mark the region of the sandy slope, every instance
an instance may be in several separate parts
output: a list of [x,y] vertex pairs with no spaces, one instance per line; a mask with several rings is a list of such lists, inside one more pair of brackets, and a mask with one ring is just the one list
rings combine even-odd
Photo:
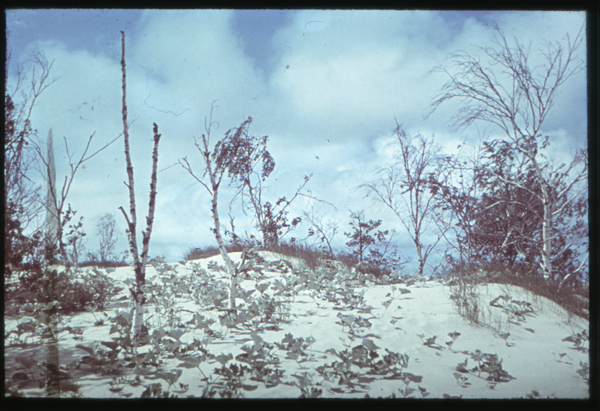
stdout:
[[[410,293],[394,292],[395,299],[386,310],[381,306],[392,286],[370,286],[365,292],[366,303],[373,307],[370,314],[361,314],[356,310],[337,310],[332,303],[313,299],[303,292],[291,299],[289,321],[279,326],[280,330],[265,330],[258,334],[268,343],[280,342],[289,332],[295,337],[312,337],[316,340],[307,351],[313,355],[312,361],[299,363],[285,358],[285,351],[274,351],[280,358],[285,374],[282,380],[292,382],[305,371],[312,375],[313,387],[323,389],[322,397],[353,398],[387,396],[394,392],[400,397],[398,389],[406,386],[403,381],[364,376],[353,389],[324,380],[314,369],[318,366],[338,359],[325,351],[331,348],[341,351],[346,343],[352,347],[361,344],[365,336],[380,348],[379,353],[385,355],[385,349],[409,356],[409,365],[404,371],[415,378],[408,386],[416,390],[410,396],[421,398],[417,385],[425,389],[429,398],[442,398],[446,395],[467,398],[507,398],[524,397],[535,389],[542,398],[589,398],[589,386],[577,372],[581,362],[589,362],[589,354],[576,350],[573,343],[561,340],[568,336],[589,328],[588,321],[568,314],[550,301],[533,295],[517,287],[509,287],[492,284],[479,286],[477,292],[487,325],[471,325],[458,314],[450,298],[452,289],[437,282],[429,281],[409,286],[398,285]],[[94,342],[109,341],[110,321],[97,327],[92,313],[80,313],[64,318],[61,326],[80,327],[84,332],[79,337],[66,331],[60,333],[60,365],[72,363],[87,354],[75,345],[91,346]],[[113,376],[94,374],[85,364],[70,372],[73,380],[82,386],[80,391],[84,397],[98,398],[113,397],[139,397],[145,388],[126,385],[120,393],[111,393],[109,383]],[[486,374],[463,373],[462,387],[455,376],[458,364],[468,359],[466,368],[471,369],[477,364],[469,355],[477,350],[498,355],[502,360],[502,368],[514,379],[493,384],[485,380]],[[263,383],[246,378],[244,398],[297,398],[301,393],[297,386],[281,384],[267,389]],[[215,339],[207,348],[213,354],[242,354],[242,344],[251,340],[249,330],[229,330],[223,339]],[[189,384],[189,391],[178,396],[200,395],[204,383],[198,370],[173,357],[161,368],[166,371],[183,370],[178,382]],[[508,294],[515,300],[530,302],[535,313],[520,321],[510,322],[505,311],[488,303],[496,297]],[[40,345],[32,347],[5,347],[5,368],[7,377],[17,370],[16,355],[22,355],[40,361],[45,359],[45,351]],[[351,342],[348,327],[341,327],[339,312],[367,318],[372,327],[359,330]],[[141,374],[145,384],[162,382],[163,389],[167,389],[166,381],[156,378],[154,367],[135,371]],[[119,268],[109,275],[118,282],[133,277],[132,269]],[[181,338],[182,343],[205,337],[201,330],[189,330]],[[211,328],[216,331],[226,331],[219,323],[217,311],[203,311],[202,315],[218,320]],[[31,385],[21,390],[27,396],[44,396],[44,390]],[[199,310],[193,301],[178,299],[178,307],[194,312]],[[283,274],[275,271],[266,271],[259,281],[272,281]],[[201,368],[206,375],[220,365],[214,361],[202,363]],[[16,328],[17,320],[5,317],[5,333]],[[189,263],[185,266],[176,263],[178,273],[182,275],[191,272]],[[461,334],[450,348],[446,343],[452,331]],[[222,264],[220,256],[194,262],[206,267],[209,260]],[[241,283],[245,289],[254,289],[255,281],[246,280]],[[182,322],[189,320],[193,314],[186,311],[180,313]],[[157,275],[153,267],[148,266],[147,278]],[[423,345],[432,336],[437,336],[434,345]],[[270,260],[277,260],[279,255],[263,255]],[[500,332],[510,333],[506,341],[500,337]],[[115,310],[109,309],[106,313],[113,317]],[[239,253],[234,253],[234,260],[239,261]],[[125,375],[131,375],[131,370],[126,368]]]

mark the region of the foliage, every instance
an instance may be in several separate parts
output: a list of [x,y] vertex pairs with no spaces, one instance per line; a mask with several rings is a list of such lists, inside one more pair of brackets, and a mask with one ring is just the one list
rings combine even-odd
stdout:
[[23,226],[19,216],[23,213],[22,206],[19,210],[18,205],[11,201],[8,201],[5,211],[4,248],[4,275],[5,281],[11,278],[14,271],[21,271],[28,272],[41,270],[43,261],[43,257],[40,252],[43,247],[42,231],[36,231],[33,235],[29,236],[25,235]]
[[[346,244],[351,250],[351,256],[350,260],[359,272],[373,274],[378,278],[391,273],[393,269],[399,269],[409,261],[402,261],[402,258],[396,247],[390,247],[391,242],[395,235],[395,231],[390,232],[389,230],[372,232],[381,226],[381,220],[376,221],[372,220],[367,221],[363,211],[357,212],[350,212],[351,219],[349,224],[353,230],[351,233],[344,232],[344,235],[350,239]],[[385,238],[390,235],[389,239]]]
[[[489,195],[480,210],[492,214],[493,218],[483,215],[476,220],[485,226],[484,236],[500,244],[500,250],[510,260],[519,259],[530,267],[532,276],[540,275],[547,283],[557,283],[559,290],[567,280],[586,271],[588,254],[586,217],[587,213],[586,185],[587,173],[587,148],[579,149],[567,164],[556,165],[547,158],[549,138],[543,131],[544,124],[558,96],[558,90],[568,79],[584,69],[584,63],[577,58],[577,51],[583,43],[583,26],[573,41],[566,35],[566,43],[547,43],[547,47],[539,52],[539,56],[546,64],[530,65],[529,50],[516,40],[510,45],[502,31],[498,28],[494,47],[480,48],[481,56],[459,51],[452,55],[453,61],[448,67],[436,69],[446,73],[449,79],[431,105],[431,114],[442,104],[454,100],[460,105],[453,124],[459,128],[482,122],[495,127],[504,134],[504,138],[484,143],[487,162],[481,169],[484,196]],[[494,225],[500,226],[500,236],[495,238]]]
[[103,310],[110,301],[121,289],[113,285],[112,280],[106,275],[97,270],[83,272],[77,271],[71,273],[63,272],[58,275],[56,281],[58,306],[61,313],[71,313],[84,311],[87,306],[92,307],[97,310]]
[[[470,369],[467,368],[469,358],[466,358],[464,362],[458,364],[456,368],[460,373],[473,373],[477,372],[477,376],[480,377],[482,372],[489,375],[485,379],[494,383],[511,381],[514,377],[510,376],[502,367],[502,359],[499,359],[496,354],[483,353],[479,350],[476,350],[473,354],[472,352],[470,358],[478,363],[474,368]],[[461,381],[460,374],[456,373],[454,374],[458,381]],[[462,379],[463,383],[466,380]]]
[[60,240],[64,243],[62,245],[67,251],[67,255],[69,259],[68,264],[66,261],[64,265],[71,265],[78,269],[79,258],[85,248],[85,243],[84,238],[86,235],[82,228],[83,224],[83,216],[81,216],[79,222],[76,224],[69,224],[69,231],[65,231],[65,226],[70,222],[76,213],[76,211],[71,209],[70,202],[66,211],[63,211],[63,216],[61,220],[62,230],[63,235],[66,240],[66,244],[63,239]]
[[[49,81],[48,79],[53,63],[49,63],[43,54],[34,53],[29,60],[33,65],[28,74],[20,70],[16,73],[16,83],[8,85],[9,74],[8,69],[11,57],[7,49],[5,63],[5,124],[4,147],[4,207],[5,211],[4,250],[4,278],[9,279],[14,271],[41,269],[44,249],[40,228],[33,225],[42,208],[40,188],[35,186],[27,175],[37,164],[35,151],[31,144],[32,140],[37,134],[37,130],[33,129],[30,118],[37,99],[47,87],[53,84],[56,80]],[[22,87],[25,80],[29,80],[31,86],[28,90]],[[29,228],[32,234],[26,235],[25,230]]]
[[365,221],[364,211],[358,212],[354,212],[350,211],[350,217],[351,219],[349,223],[353,230],[351,233],[344,233],[344,235],[350,239],[346,244],[349,248],[354,249],[352,253],[354,256],[357,263],[363,262],[367,257],[370,246],[378,242],[382,242],[389,231],[387,230],[383,232],[379,229],[376,233],[370,234],[370,232],[378,228],[381,224],[381,220],[374,221],[374,220]]

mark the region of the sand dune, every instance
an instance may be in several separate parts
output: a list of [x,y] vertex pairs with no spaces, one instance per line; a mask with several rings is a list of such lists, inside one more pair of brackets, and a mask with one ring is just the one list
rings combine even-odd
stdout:
[[[302,391],[295,383],[305,377],[309,388],[321,390],[323,398],[357,398],[387,396],[423,398],[521,398],[536,392],[543,398],[589,398],[589,386],[579,372],[582,363],[589,363],[588,344],[578,350],[574,343],[562,339],[589,329],[589,321],[569,314],[551,301],[534,295],[518,287],[486,284],[476,287],[473,298],[480,302],[480,325],[471,324],[458,314],[451,297],[456,290],[437,281],[425,281],[410,285],[373,285],[355,289],[355,293],[364,292],[364,307],[347,308],[309,295],[309,291],[301,291],[298,295],[273,297],[290,301],[278,315],[286,320],[273,328],[261,323],[262,329],[255,332],[240,325],[229,330],[218,322],[224,311],[201,311],[196,303],[186,296],[175,299],[175,311],[184,325],[197,312],[216,321],[209,327],[223,338],[214,337],[206,347],[210,354],[239,356],[254,345],[256,335],[271,348],[267,350],[279,359],[280,383],[269,385],[245,375],[240,391],[245,398],[298,398]],[[90,365],[83,364],[69,371],[72,380],[81,386],[79,392],[86,398],[140,397],[149,384],[160,383],[164,391],[168,388],[167,380],[159,378],[155,367],[125,368],[122,375],[132,381],[138,374],[143,384],[137,386],[123,385],[121,391],[113,392],[109,383],[116,377],[92,371]],[[59,332],[61,366],[66,367],[88,354],[76,345],[92,346],[96,343],[111,341],[110,321],[94,327],[95,319],[104,314],[85,312],[63,317]],[[341,360],[336,354],[358,346],[374,348],[380,360],[389,352],[408,355],[408,365],[399,372],[376,375],[372,366],[351,365],[351,371],[360,374],[349,383],[340,383],[339,375],[328,382],[316,368]],[[181,373],[170,391],[180,397],[201,396],[206,383],[200,369],[207,376],[222,365],[214,360],[202,362],[199,369],[172,355],[164,355],[160,373]],[[5,347],[5,370],[8,378],[20,366],[14,358],[25,355],[38,362],[45,360],[45,350],[42,345]],[[266,293],[272,295],[275,279],[284,282],[290,273],[273,270],[242,281],[242,289],[254,289],[257,283],[272,283]],[[312,342],[297,361],[290,358],[286,350],[276,347],[290,332],[293,337]],[[207,259],[173,265],[181,278],[192,272],[193,263],[206,269],[210,260],[223,265],[220,255]],[[502,371],[494,375],[474,369],[492,357],[484,354],[496,354]],[[126,278],[134,279],[132,270],[126,267],[117,269],[108,275],[123,288]],[[207,337],[201,329],[187,329],[180,338],[182,344]],[[21,389],[25,396],[45,396],[45,391],[32,383]],[[5,333],[28,319],[5,318]],[[158,315],[151,304],[146,306],[150,323],[158,327]],[[146,278],[160,281],[156,270],[149,266]],[[176,393],[179,382],[189,386],[186,392]],[[209,270],[216,280],[227,280],[221,273]],[[281,255],[262,255],[269,261],[279,260]],[[114,317],[119,307],[105,310],[109,317]],[[67,328],[82,330],[80,335],[71,333]],[[244,363],[233,358],[227,365]],[[239,253],[232,253],[232,259],[239,262]],[[140,352],[147,352],[151,346],[140,347]],[[382,302],[392,300],[386,309]],[[353,331],[348,324],[357,324]],[[126,288],[120,295],[128,296]]]

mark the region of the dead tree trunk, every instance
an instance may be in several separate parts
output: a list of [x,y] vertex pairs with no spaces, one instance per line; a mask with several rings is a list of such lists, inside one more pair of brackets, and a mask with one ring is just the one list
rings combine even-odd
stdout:
[[63,260],[66,256],[66,253],[63,253],[64,249],[60,248],[61,230],[61,225],[59,222],[59,218],[57,205],[56,186],[56,174],[54,154],[52,128],[50,128],[47,141],[47,187],[46,210],[46,236],[45,240],[46,244],[47,260],[54,261],[54,253],[59,249]]
[[122,107],[122,115],[124,131],[124,140],[128,179],[129,184],[125,183],[129,190],[130,198],[130,209],[131,221],[123,207],[119,207],[124,214],[127,224],[127,232],[131,253],[134,261],[135,283],[130,289],[135,305],[135,314],[133,327],[134,335],[133,341],[135,349],[140,339],[143,321],[143,313],[145,301],[145,271],[148,255],[149,243],[152,230],[155,209],[158,151],[158,145],[161,136],[158,132],[158,126],[154,122],[154,146],[152,159],[153,161],[151,179],[151,185],[149,205],[149,213],[147,219],[147,228],[142,234],[142,254],[138,252],[136,229],[137,224],[136,213],[133,167],[131,162],[127,118],[126,91],[125,37],[125,33],[121,31],[122,43],[122,57],[121,61],[122,73],[122,88],[123,92]]

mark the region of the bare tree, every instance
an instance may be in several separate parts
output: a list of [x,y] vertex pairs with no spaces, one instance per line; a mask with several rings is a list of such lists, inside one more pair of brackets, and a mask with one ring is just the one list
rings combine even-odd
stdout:
[[[454,61],[448,68],[436,68],[448,75],[449,79],[431,105],[430,116],[441,104],[455,100],[461,104],[453,123],[456,128],[467,127],[476,122],[482,121],[499,127],[505,134],[519,163],[525,163],[533,172],[540,190],[533,190],[520,182],[512,181],[497,173],[497,178],[507,184],[528,191],[542,203],[543,211],[539,217],[542,225],[541,236],[538,245],[542,274],[546,282],[553,278],[553,241],[556,235],[553,222],[586,192],[587,186],[581,183],[587,180],[587,149],[580,149],[568,164],[556,167],[542,154],[548,145],[548,136],[543,136],[542,127],[557,98],[559,88],[572,76],[583,70],[585,64],[576,58],[576,53],[583,41],[583,25],[573,42],[566,35],[566,44],[547,42],[545,50],[540,50],[540,56],[546,64],[532,66],[529,62],[529,51],[515,39],[514,46],[509,45],[504,33],[498,28],[494,48],[479,48],[480,52],[488,59],[488,67],[481,63],[480,58],[461,51],[452,55]],[[561,187],[557,192],[553,187]],[[583,262],[578,271],[584,267]]]
[[47,183],[48,187],[48,197],[45,207],[57,223],[57,238],[59,252],[67,269],[70,268],[70,260],[66,252],[63,229],[62,215],[65,210],[66,202],[71,186],[79,167],[116,141],[120,135],[89,156],[88,153],[95,132],[89,138],[85,148],[81,156],[77,161],[73,159],[74,154],[70,153],[66,137],[64,137],[65,147],[70,169],[70,173],[64,177],[64,181],[59,194],[54,178],[52,178],[54,167],[51,155],[45,155],[44,143],[39,140],[32,141],[34,150],[37,152],[41,164],[40,173]]
[[113,252],[119,237],[115,218],[111,213],[106,213],[99,219],[96,225],[97,230],[97,234],[99,237],[99,257],[101,262],[106,262]]
[[[10,277],[12,270],[24,263],[28,267],[41,266],[42,260],[37,248],[41,245],[42,224],[31,227],[44,207],[39,186],[35,185],[30,178],[30,172],[36,167],[38,159],[31,141],[38,133],[31,126],[31,115],[36,102],[40,95],[58,79],[48,80],[53,63],[49,63],[43,54],[36,53],[27,61],[32,63],[32,68],[26,75],[20,67],[17,72],[16,82],[12,85],[8,85],[8,68],[10,60],[10,53],[7,49],[5,64],[5,128],[4,161],[5,249],[5,277]],[[30,87],[23,87],[28,80]],[[24,234],[29,227],[30,234]]]
[[321,243],[327,257],[332,258],[334,257],[334,253],[332,243],[338,231],[339,222],[333,220],[323,221],[323,217],[316,215],[313,208],[310,213],[306,211],[303,213],[306,220],[311,225],[309,229],[309,237],[316,235],[316,241]]
[[477,181],[478,172],[480,165],[479,149],[475,149],[474,156],[461,155],[466,143],[464,142],[457,147],[459,152],[452,156],[439,156],[438,161],[438,170],[444,170],[442,174],[430,179],[429,184],[429,192],[436,197],[436,203],[433,211],[434,215],[432,219],[446,243],[447,247],[442,253],[447,257],[451,257],[456,251],[458,254],[458,264],[469,272],[469,265],[474,259],[475,248],[474,243],[476,234],[474,229],[478,216],[477,211],[481,195]]
[[[420,135],[414,136],[408,136],[396,120],[397,152],[398,160],[393,164],[383,168],[378,173],[383,176],[376,181],[360,185],[376,195],[376,199],[392,210],[407,231],[415,246],[418,258],[419,269],[418,274],[422,276],[428,259],[443,235],[443,232],[434,232],[432,228],[434,224],[432,220],[436,197],[428,192],[431,186],[431,179],[442,172],[441,167],[436,168],[439,149],[433,145],[433,141]],[[427,245],[422,242],[427,235],[434,237],[431,243]]]
[[124,183],[129,189],[131,220],[123,208],[119,207],[127,222],[127,232],[135,273],[135,286],[130,289],[135,305],[135,315],[133,328],[134,332],[133,346],[135,350],[142,336],[143,315],[145,300],[145,274],[148,252],[154,217],[156,197],[158,146],[161,136],[158,132],[158,126],[153,123],[154,145],[152,159],[152,168],[150,189],[149,210],[146,220],[147,224],[146,230],[142,232],[142,251],[140,255],[137,243],[137,225],[133,167],[131,162],[127,116],[126,93],[125,34],[122,30],[121,33],[122,59],[121,58],[123,96],[122,101],[122,112],[123,130],[126,160],[126,166],[128,177],[128,183]]

